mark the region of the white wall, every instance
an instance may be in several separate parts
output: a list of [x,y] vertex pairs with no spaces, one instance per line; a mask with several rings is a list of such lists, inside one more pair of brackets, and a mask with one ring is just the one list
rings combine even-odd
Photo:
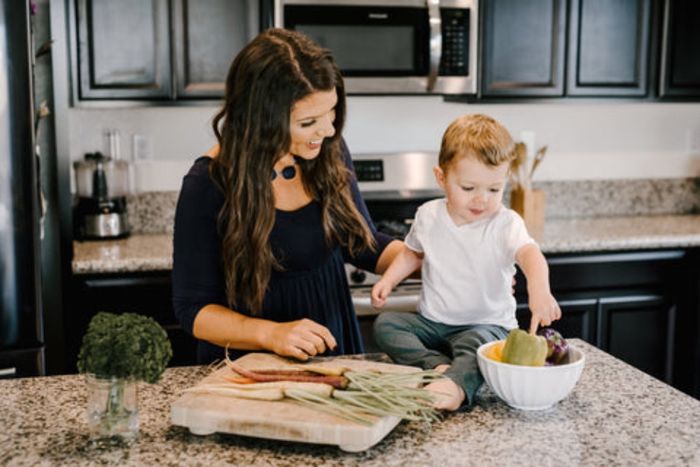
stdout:
[[[421,150],[438,151],[442,133],[451,120],[464,113],[479,112],[486,113],[502,121],[517,140],[523,130],[535,133],[535,147],[547,144],[550,148],[535,180],[562,180],[700,177],[700,104],[620,102],[611,103],[562,101],[549,103],[505,104],[468,104],[446,103],[439,97],[353,97],[348,98],[348,118],[345,135],[353,153],[364,153]],[[71,159],[80,159],[84,153],[103,149],[102,134],[106,128],[118,128],[121,134],[122,157],[132,158],[131,140],[135,133],[149,138],[152,155],[150,160],[138,163],[136,174],[137,190],[178,190],[181,178],[194,158],[210,147],[215,141],[209,125],[217,107],[146,107],[122,109],[70,109],[69,116]]]

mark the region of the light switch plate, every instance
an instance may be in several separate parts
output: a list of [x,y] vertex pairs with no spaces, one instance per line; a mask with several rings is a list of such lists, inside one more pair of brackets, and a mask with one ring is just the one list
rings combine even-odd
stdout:
[[153,153],[151,139],[147,136],[140,134],[134,134],[132,137],[132,151],[133,161],[137,162],[140,161],[144,161],[153,159]]
[[700,153],[700,127],[695,128],[691,128],[687,130],[687,149],[692,153]]

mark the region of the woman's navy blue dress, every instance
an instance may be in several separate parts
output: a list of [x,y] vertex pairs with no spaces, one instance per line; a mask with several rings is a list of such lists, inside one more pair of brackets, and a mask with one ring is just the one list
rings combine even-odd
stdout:
[[[344,267],[346,261],[363,269],[374,271],[380,254],[392,238],[377,231],[369,216],[352,170],[351,188],[354,201],[367,222],[377,242],[377,250],[367,250],[353,257],[339,245],[327,245],[323,232],[320,203],[314,201],[294,211],[276,210],[275,221],[270,240],[273,253],[285,270],[279,271],[273,270],[259,317],[279,322],[284,322],[307,318],[327,327],[339,343],[333,354],[362,353],[363,348],[358,321],[352,304]],[[207,304],[227,305],[218,222],[218,215],[224,201],[223,194],[211,179],[208,168],[211,158],[199,157],[184,178],[177,205],[175,219],[173,265],[173,302],[175,314],[184,329],[191,333],[196,315]],[[223,357],[223,348],[204,341],[198,341],[198,362],[207,363]],[[230,357],[235,358],[247,352],[229,349]],[[349,153],[345,149],[344,156],[348,167],[352,169]],[[238,312],[250,315],[247,309],[237,308]]]

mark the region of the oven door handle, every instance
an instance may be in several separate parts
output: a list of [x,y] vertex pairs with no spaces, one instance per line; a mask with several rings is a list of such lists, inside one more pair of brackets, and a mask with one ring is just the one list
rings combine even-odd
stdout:
[[426,87],[428,92],[433,91],[438,77],[439,69],[439,65],[441,60],[442,44],[441,24],[440,5],[440,0],[426,0],[429,14],[430,38],[430,52],[430,65],[429,74]]
[[352,296],[352,302],[358,315],[369,315],[378,314],[385,310],[388,311],[402,311],[413,312],[417,311],[420,296],[419,292],[415,294],[404,294],[390,295],[387,299],[384,306],[380,309],[375,309],[371,304],[371,299],[370,295]]

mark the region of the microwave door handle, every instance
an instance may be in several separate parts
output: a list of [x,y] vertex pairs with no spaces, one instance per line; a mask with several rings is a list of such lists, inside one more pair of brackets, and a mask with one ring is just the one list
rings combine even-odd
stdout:
[[438,75],[441,58],[442,44],[441,26],[440,5],[440,0],[426,0],[429,14],[430,38],[430,65],[426,91],[430,92],[434,89]]

